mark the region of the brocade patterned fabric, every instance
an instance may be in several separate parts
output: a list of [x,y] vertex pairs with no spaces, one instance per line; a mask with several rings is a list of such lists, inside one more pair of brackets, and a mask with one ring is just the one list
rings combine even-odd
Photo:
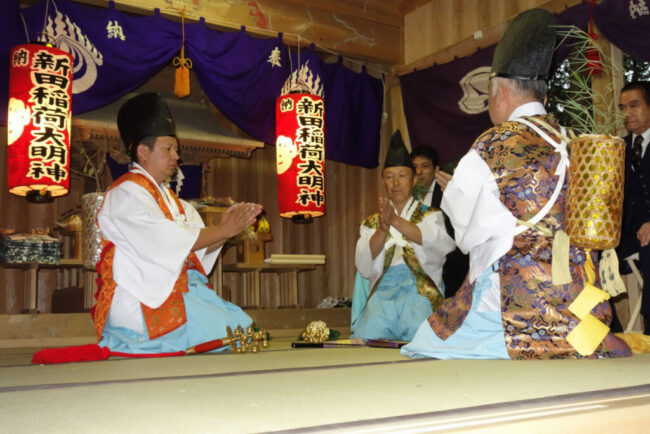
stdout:
[[[436,310],[444,298],[436,284],[426,273],[419,262],[413,248],[409,245],[403,249],[403,258],[405,263],[415,278],[418,291],[419,294],[427,298],[430,302],[434,311]],[[436,208],[428,208],[419,201],[409,221],[414,224],[421,222],[424,217],[429,214],[439,210]],[[363,220],[362,224],[372,229],[377,229],[379,225],[378,212]],[[396,246],[392,246],[386,252],[384,260],[383,273],[386,272],[392,262]],[[381,281],[380,277],[371,290],[368,298],[370,298]]]
[[[551,273],[552,239],[532,230],[527,230],[514,238],[513,247],[497,261],[501,290],[501,306],[505,343],[511,359],[578,358],[583,357],[566,341],[566,336],[580,321],[567,308],[582,290],[586,276],[584,270],[586,251],[572,246],[570,253],[570,269],[573,281],[570,285],[552,286]],[[529,220],[546,204],[556,185],[555,171],[560,158],[551,146],[528,127],[518,122],[507,122],[487,131],[477,139],[473,146],[492,172],[499,188],[501,201],[518,219]],[[466,279],[455,297],[445,300],[428,320],[433,330],[443,341],[452,335],[462,324],[471,306],[473,286]],[[625,343],[610,333],[590,358],[630,356],[631,352]],[[554,231],[563,228],[566,187],[565,183],[558,199],[549,212],[538,224]],[[610,304],[606,301],[595,307],[591,313],[599,320],[609,325],[612,317]],[[539,117],[557,128],[557,124],[551,116]],[[551,138],[557,139],[551,132]]]

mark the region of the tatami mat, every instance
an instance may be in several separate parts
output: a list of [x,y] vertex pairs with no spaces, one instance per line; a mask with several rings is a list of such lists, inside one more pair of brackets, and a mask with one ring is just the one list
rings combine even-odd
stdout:
[[599,390],[650,384],[650,354],[623,359],[532,361],[440,361],[436,360],[414,361],[400,356],[397,350],[369,348],[289,349],[288,341],[275,342],[272,350],[244,355],[223,354],[151,359],[119,359],[106,361],[44,366],[4,366],[0,371],[0,431],[15,433],[77,433],[151,432],[168,433],[256,432],[291,429],[423,413]]

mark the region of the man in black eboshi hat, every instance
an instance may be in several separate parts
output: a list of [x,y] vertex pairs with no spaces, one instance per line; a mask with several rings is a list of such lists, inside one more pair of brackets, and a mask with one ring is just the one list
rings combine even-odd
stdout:
[[368,339],[410,340],[421,322],[435,310],[443,298],[442,269],[446,256],[454,247],[454,243],[445,230],[442,213],[437,208],[429,208],[413,198],[412,193],[416,180],[413,164],[398,129],[392,137],[382,172],[382,178],[387,197],[379,197],[379,211],[365,219],[360,228],[360,236],[356,248],[355,263],[358,271],[353,300],[351,329],[354,337]]
[[[561,141],[557,121],[544,109],[550,67],[556,39],[555,18],[551,12],[541,9],[532,9],[521,13],[513,20],[498,44],[494,54],[489,89],[489,114],[494,127],[484,132],[461,160],[444,192],[441,207],[454,226],[456,242],[461,250],[470,254],[470,268],[468,277],[455,296],[444,300],[439,308],[422,324],[412,342],[402,348],[402,353],[411,357],[460,358],[486,359],[590,358],[628,356],[630,352],[626,344],[607,331],[612,312],[607,301],[596,305],[590,313],[601,326],[582,328],[577,339],[568,335],[582,321],[568,308],[583,289],[584,267],[586,252],[571,246],[571,284],[557,285],[552,284],[552,233],[563,228],[566,187],[566,166],[568,161],[565,146]],[[548,230],[529,228],[531,224]]]
[[158,93],[144,93],[129,99],[119,110],[117,122],[120,134],[133,163],[130,171],[115,181],[107,193],[97,218],[98,224],[107,243],[99,264],[100,278],[98,298],[93,315],[100,346],[109,347],[111,351],[130,353],[172,353],[186,350],[196,345],[226,336],[226,327],[248,326],[253,321],[240,308],[221,299],[207,285],[206,271],[210,272],[225,240],[238,234],[254,222],[261,209],[257,204],[237,204],[225,212],[217,225],[206,228],[200,216],[190,204],[178,198],[165,182],[176,170],[178,159],[178,142],[174,123],[167,105]]

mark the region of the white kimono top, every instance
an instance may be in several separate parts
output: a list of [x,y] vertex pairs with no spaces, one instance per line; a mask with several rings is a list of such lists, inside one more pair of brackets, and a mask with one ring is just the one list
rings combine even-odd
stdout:
[[[454,228],[456,243],[462,252],[470,255],[470,282],[474,281],[498,259],[511,249],[514,239],[517,219],[500,200],[500,193],[493,174],[488,166],[472,148],[460,161],[451,180],[445,189],[441,203],[441,208],[448,216]],[[489,311],[500,310],[500,286],[498,278],[492,278],[492,285],[485,298],[481,300],[480,310]],[[537,102],[531,102],[518,107],[513,111],[508,120],[514,120],[524,116],[547,114],[543,105]]]
[[[369,287],[373,288],[375,284],[383,274],[385,253],[392,245],[398,244],[390,266],[404,264],[400,246],[405,242],[411,245],[423,269],[432,279],[437,286],[442,292],[442,270],[447,254],[455,249],[454,241],[446,232],[443,215],[439,210],[425,216],[421,222],[416,224],[420,229],[422,236],[422,245],[412,242],[405,241],[402,234],[391,225],[390,229],[392,238],[384,245],[384,248],[373,261],[370,246],[370,239],[376,230],[361,224],[360,229],[360,237],[356,245],[355,264],[360,274],[369,280]],[[399,216],[409,221],[419,201],[410,198]]]
[[[158,187],[175,221],[167,219],[155,200],[144,188],[127,180],[108,192],[97,218],[103,237],[115,244],[113,274],[116,285],[108,320],[112,326],[128,328],[143,335],[144,331],[140,302],[152,308],[158,308],[170,295],[186,260],[204,225],[199,213],[188,203],[181,200],[186,216],[183,216],[166,188]],[[204,249],[195,252],[207,273],[211,270],[221,249],[208,252]],[[132,171],[143,174],[157,185],[154,179],[138,164],[134,162]]]

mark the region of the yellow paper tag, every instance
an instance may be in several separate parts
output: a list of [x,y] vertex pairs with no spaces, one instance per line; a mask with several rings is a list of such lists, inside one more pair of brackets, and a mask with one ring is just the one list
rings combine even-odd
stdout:
[[572,282],[569,264],[570,240],[568,235],[563,230],[558,230],[554,236],[552,248],[552,281],[553,285],[561,285],[568,284]]
[[582,356],[589,356],[594,352],[609,332],[609,327],[608,327],[591,314],[587,314],[582,320],[567,336],[567,340]]
[[586,282],[583,289],[569,307],[569,310],[579,318],[582,319],[596,306],[603,301],[608,299],[611,297],[606,292]]

